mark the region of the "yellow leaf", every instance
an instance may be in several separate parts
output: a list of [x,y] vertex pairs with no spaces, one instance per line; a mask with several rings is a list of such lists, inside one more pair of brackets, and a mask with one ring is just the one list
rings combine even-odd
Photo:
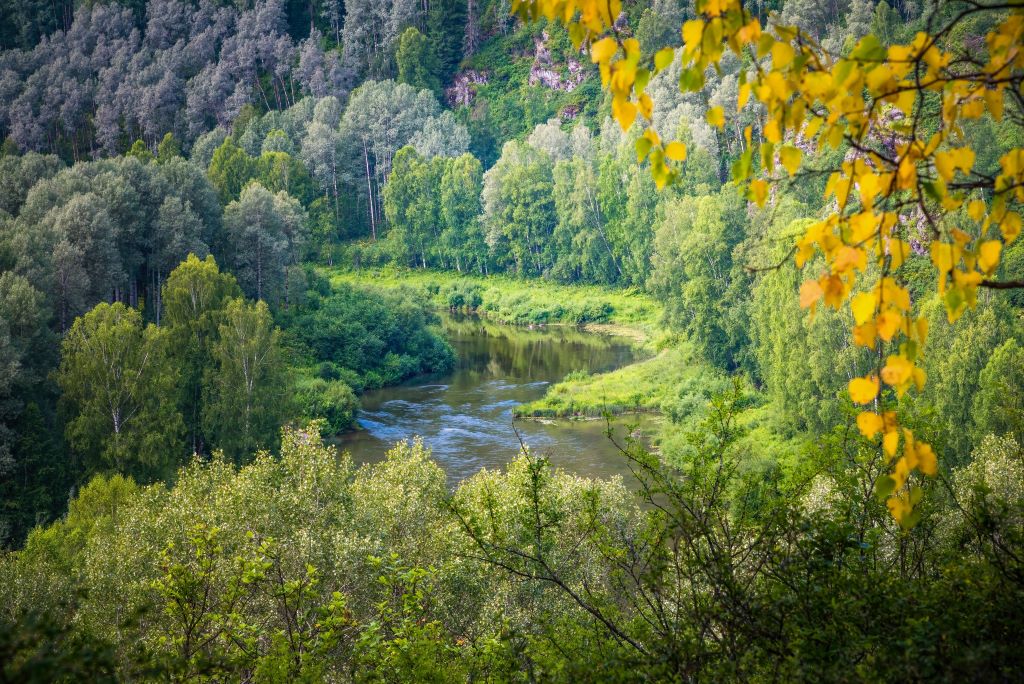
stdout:
[[799,303],[801,308],[809,308],[818,302],[824,295],[824,290],[817,280],[807,280],[801,286],[799,296]]
[[685,22],[682,28],[682,37],[687,51],[692,52],[701,44],[704,28],[704,21],[697,19],[693,19]]
[[878,414],[868,411],[863,411],[857,417],[857,424],[859,429],[866,439],[872,439],[876,434],[882,430],[883,426],[883,420]]
[[931,258],[934,264],[941,274],[947,273],[953,268],[954,260],[953,245],[948,243],[932,242],[930,248]]
[[876,322],[879,337],[886,341],[891,341],[899,329],[903,321],[903,316],[897,311],[893,309],[888,309],[877,317]]
[[832,275],[823,278],[819,281],[825,294],[825,300],[826,304],[838,310],[848,294],[848,287],[838,275]]
[[879,176],[871,172],[867,172],[860,175],[857,180],[862,202],[867,207],[872,206],[873,201],[880,191],[881,187]]
[[965,174],[969,174],[973,166],[975,159],[975,153],[970,147],[962,147],[951,150],[936,153],[934,157],[934,163],[937,171],[944,181],[948,183],[953,179],[955,170],[959,169]]
[[798,148],[791,146],[785,146],[780,149],[780,158],[781,162],[791,177],[796,173],[800,166],[802,158],[802,153]]
[[897,389],[897,394],[901,395],[904,390],[913,377],[914,365],[905,358],[899,355],[890,355],[887,360],[886,365],[881,371],[881,375],[883,382]]
[[778,70],[783,69],[792,62],[795,54],[793,49],[789,44],[782,42],[775,42],[771,49],[772,61],[772,68]]
[[913,251],[909,242],[896,238],[892,238],[888,240],[888,251],[891,258],[890,267],[895,270],[899,268],[907,260]]
[[904,115],[909,117],[912,113],[914,105],[916,101],[918,93],[917,89],[907,89],[901,91],[896,97],[894,103],[896,107],[902,111]]
[[1001,241],[995,240],[982,242],[979,247],[978,263],[979,267],[984,273],[988,274],[992,273],[999,264],[1002,245]]
[[867,210],[850,216],[849,221],[851,231],[850,240],[855,244],[859,244],[870,238],[876,233],[880,217],[871,210]]
[[655,68],[659,72],[671,64],[674,58],[675,52],[672,48],[663,48],[656,53],[654,57]]
[[653,118],[653,110],[654,104],[652,98],[646,93],[641,93],[637,103],[640,114],[649,120]]
[[845,273],[855,268],[862,271],[865,270],[867,263],[865,250],[845,245],[840,248],[833,264],[833,273]]
[[899,442],[899,433],[894,430],[885,433],[883,437],[883,448],[889,457],[891,457],[896,454]]
[[876,303],[876,297],[870,293],[861,293],[852,298],[850,307],[857,325],[861,325],[869,319],[874,312]]
[[855,345],[870,348],[874,347],[877,331],[874,322],[868,322],[854,327],[853,332],[853,337]]
[[986,208],[985,202],[982,200],[973,200],[968,206],[967,211],[969,216],[976,222],[981,222],[981,221],[985,214]]
[[721,106],[711,108],[707,111],[706,118],[707,122],[721,130],[724,128],[725,120],[724,111]]
[[737,110],[742,110],[749,99],[751,91],[751,85],[748,83],[744,83],[739,87],[739,91],[737,101]]
[[1003,238],[1007,245],[1011,244],[1017,238],[1021,231],[1022,225],[1022,221],[1020,215],[1014,212],[1008,212],[1003,218],[1000,223],[1000,228]]
[[781,134],[778,122],[774,119],[770,119],[765,125],[763,130],[763,134],[766,140],[773,143],[778,143],[781,139]]
[[880,388],[880,384],[877,376],[873,375],[869,377],[858,377],[850,381],[848,388],[850,396],[853,402],[859,404],[866,404],[872,402],[878,394]]
[[628,131],[636,119],[637,109],[636,105],[626,100],[614,99],[612,103],[612,114],[615,119],[620,125],[623,131]]
[[768,194],[768,185],[766,181],[762,179],[758,179],[751,181],[749,197],[759,206],[763,208],[766,202]]
[[665,156],[673,161],[682,162],[686,160],[687,156],[687,149],[685,144],[681,142],[670,142],[665,149]]
[[1004,99],[1002,90],[987,89],[984,94],[989,113],[993,119],[997,122],[1001,121],[1003,112]]
[[614,39],[609,36],[595,42],[591,46],[591,58],[593,63],[598,64],[608,63],[617,50],[617,45]]
[[937,459],[935,454],[930,445],[922,442],[916,442],[917,462],[917,468],[923,474],[930,477],[937,475]]

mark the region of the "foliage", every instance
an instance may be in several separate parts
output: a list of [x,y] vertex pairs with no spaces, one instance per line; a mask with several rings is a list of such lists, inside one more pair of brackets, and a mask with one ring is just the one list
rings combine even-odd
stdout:
[[419,288],[441,308],[457,308],[476,312],[500,322],[515,324],[571,323],[575,324],[598,323],[623,327],[625,332],[642,337],[657,325],[660,307],[655,300],[641,292],[586,285],[561,286],[540,280],[523,280],[501,275],[482,277],[436,271],[365,270],[361,271],[330,271],[333,282],[364,283],[390,288],[407,285]]
[[407,291],[392,291],[338,284],[322,295],[311,295],[308,305],[295,314],[288,330],[309,350],[310,356],[320,362],[329,362],[344,371],[346,381],[359,391],[396,383],[415,375],[445,372],[454,365],[453,349],[430,327],[436,321],[432,313]]
[[218,336],[209,350],[214,364],[206,369],[208,377],[205,387],[202,421],[204,433],[209,435],[212,443],[238,461],[260,449],[274,450],[279,427],[290,414],[287,386],[287,370],[280,349],[280,332],[275,328],[268,308],[264,302],[249,303],[241,299],[233,299],[227,303],[218,326]]
[[69,442],[93,464],[144,477],[160,474],[177,467],[183,423],[173,401],[175,376],[168,362],[167,334],[151,324],[145,327],[138,311],[117,303],[110,305],[103,303],[75,322],[62,344],[62,358],[58,376],[63,402],[71,417],[67,427]]
[[573,374],[551,387],[543,399],[517,407],[514,413],[525,416],[578,417],[598,417],[632,412],[661,414],[673,423],[686,422],[690,424],[701,417],[705,405],[711,394],[722,389],[725,378],[699,360],[699,356],[688,348],[674,348],[661,351],[656,356],[607,373],[592,375],[586,372]]
[[[858,14],[856,2],[847,22],[852,50],[830,50],[807,28],[786,25],[776,17],[765,25],[739,1],[697,0],[695,18],[682,24],[681,91],[700,91],[708,66],[718,67],[727,48],[737,57],[753,61],[754,72],[741,72],[736,109],[742,109],[753,93],[766,110],[760,148],[764,177],[748,182],[750,198],[761,207],[767,202],[769,184],[795,177],[806,164],[795,134],[820,148],[844,146],[853,153],[838,167],[805,168],[802,177],[831,173],[824,195],[836,198],[836,208],[823,220],[810,225],[792,250],[799,268],[820,250],[827,269],[801,286],[801,308],[814,308],[820,300],[837,310],[849,300],[855,323],[853,343],[878,351],[875,372],[849,381],[852,401],[878,410],[861,412],[857,424],[869,439],[881,433],[880,448],[894,467],[881,489],[900,524],[912,526],[921,489],[908,481],[913,470],[933,476],[937,469],[933,450],[899,422],[894,401],[877,402],[884,382],[899,399],[913,384],[920,391],[926,380],[919,363],[927,337],[927,320],[914,316],[899,270],[910,254],[915,236],[900,210],[910,206],[930,227],[929,249],[950,323],[976,304],[977,290],[999,266],[1001,252],[1021,231],[1021,217],[1013,208],[1024,199],[1024,152],[1018,147],[1005,150],[993,175],[974,168],[977,155],[960,124],[981,118],[988,109],[995,120],[1021,124],[1019,107],[1004,108],[1007,93],[1015,93],[1024,79],[1024,56],[1015,48],[1024,33],[1024,16],[1018,8],[953,6],[934,14],[911,42],[884,47],[869,31],[870,7]],[[561,18],[576,46],[585,43],[612,97],[612,115],[627,131],[639,117],[652,120],[655,104],[645,89],[652,74],[671,66],[678,56],[671,46],[658,50],[650,60],[643,60],[639,41],[622,35],[616,23],[621,2],[518,0],[513,5],[523,18]],[[637,144],[638,159],[649,159],[654,179],[661,187],[677,178],[688,149],[679,141],[663,143],[655,129],[648,126]],[[955,33],[984,11],[991,15],[980,59],[974,59]],[[733,164],[733,177],[746,183],[755,165],[751,126],[745,128],[746,150]],[[706,121],[721,130],[727,123],[722,105],[707,109]],[[868,288],[856,291],[857,272],[868,273]],[[936,114],[930,94],[935,93],[942,105]]]

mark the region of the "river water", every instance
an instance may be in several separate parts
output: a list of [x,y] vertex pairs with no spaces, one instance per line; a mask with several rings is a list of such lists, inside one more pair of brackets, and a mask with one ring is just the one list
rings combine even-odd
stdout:
[[[447,474],[451,485],[483,468],[500,468],[518,454],[520,436],[533,453],[546,455],[554,464],[579,475],[598,477],[629,476],[624,457],[607,437],[605,421],[542,421],[512,418],[513,407],[542,397],[548,386],[576,369],[595,373],[613,370],[636,360],[636,352],[626,339],[579,331],[573,327],[551,326],[533,330],[496,324],[476,317],[443,316],[441,326],[457,354],[456,366],[451,374],[416,379],[406,384],[365,392],[358,420],[361,429],[341,436],[338,440],[340,449],[350,452],[356,463],[380,461],[395,442],[419,435]],[[621,439],[624,429],[620,423],[616,431]]]

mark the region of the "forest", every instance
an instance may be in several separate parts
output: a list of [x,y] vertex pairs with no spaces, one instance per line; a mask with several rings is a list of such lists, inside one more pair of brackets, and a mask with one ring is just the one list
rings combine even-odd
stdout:
[[[1024,666],[1024,256],[1024,3],[1013,0],[0,0],[0,682],[241,681],[249,682],[1020,681]],[[452,392],[457,410],[422,435],[392,416],[429,415]],[[486,423],[513,447],[479,442]],[[368,438],[386,441],[386,457],[364,454]]]

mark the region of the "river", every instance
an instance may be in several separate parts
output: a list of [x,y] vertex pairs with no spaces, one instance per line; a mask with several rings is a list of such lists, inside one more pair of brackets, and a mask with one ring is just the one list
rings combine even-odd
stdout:
[[[364,393],[358,419],[360,429],[338,437],[339,448],[350,452],[356,463],[380,461],[395,442],[420,435],[435,459],[446,471],[451,485],[484,468],[501,468],[519,452],[519,437],[536,454],[545,454],[554,464],[574,473],[590,477],[630,476],[625,459],[606,435],[605,421],[559,421],[513,420],[513,407],[542,397],[549,385],[562,379],[572,371],[605,372],[635,361],[638,355],[627,339],[585,332],[566,326],[552,326],[536,329],[499,325],[476,317],[444,315],[441,327],[458,355],[456,366],[450,374],[415,379],[411,382]],[[624,431],[620,420],[616,430],[620,437]]]

